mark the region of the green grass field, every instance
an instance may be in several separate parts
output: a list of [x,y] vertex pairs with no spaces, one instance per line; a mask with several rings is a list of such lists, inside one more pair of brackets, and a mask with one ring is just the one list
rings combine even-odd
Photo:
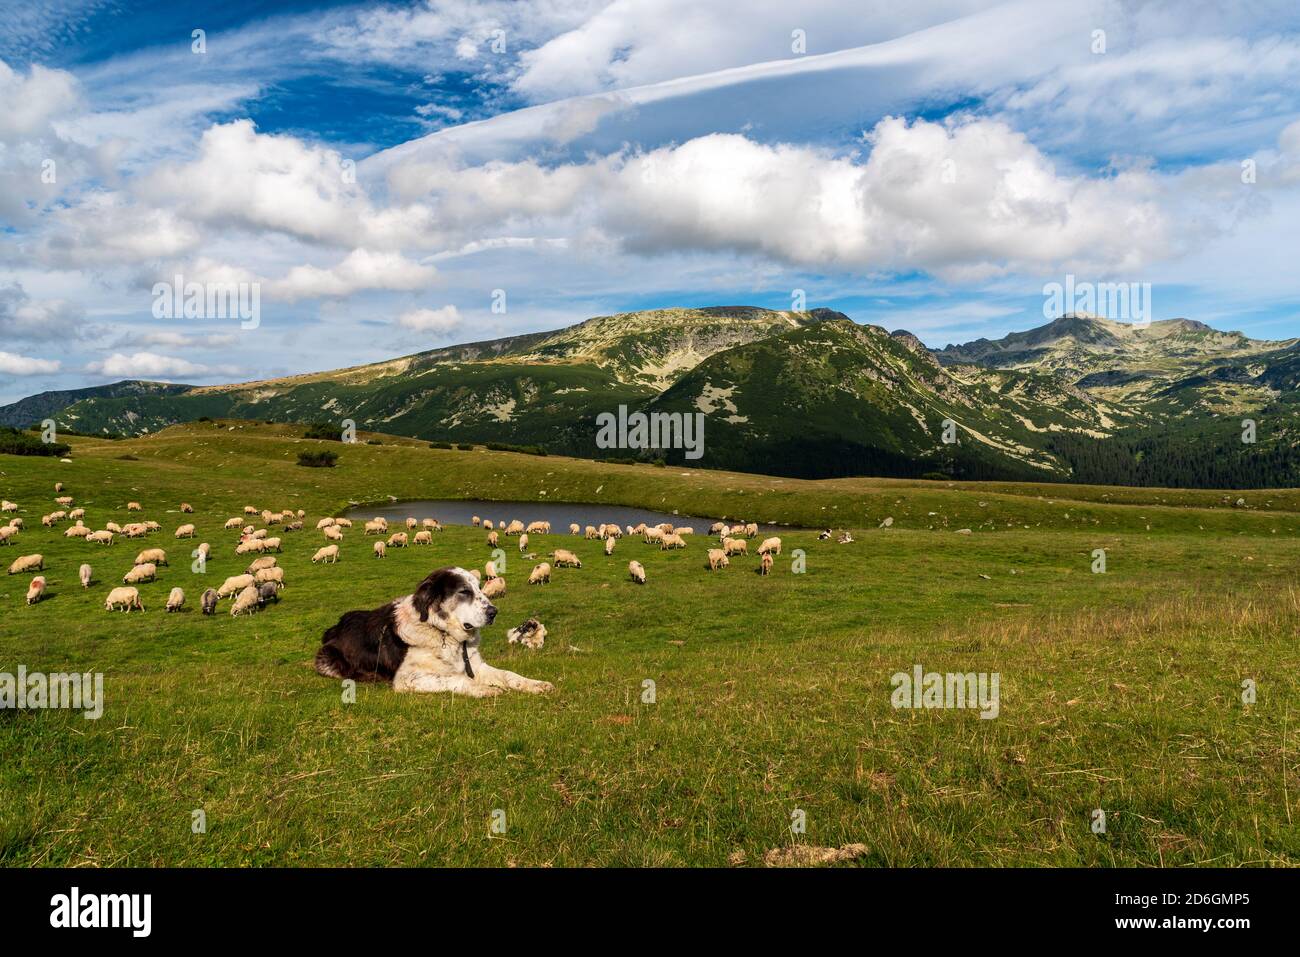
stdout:
[[[45,555],[48,597],[26,607],[27,573],[0,582],[0,671],[103,671],[106,707],[98,722],[69,711],[0,710],[0,863],[11,866],[296,865],[758,865],[769,848],[865,844],[867,865],[1294,865],[1300,862],[1300,639],[1300,491],[1218,492],[868,480],[807,481],[489,452],[440,451],[385,435],[380,446],[309,442],[288,426],[201,422],[123,443],[74,438],[72,462],[0,455],[0,495],[19,503],[26,528],[0,556]],[[425,548],[393,549],[376,561],[358,523],[345,537],[338,566],[311,566],[320,516],[390,497],[598,502],[854,531],[847,546],[791,529],[772,577],[758,577],[754,557],[709,574],[701,537],[668,554],[626,538],[607,559],[596,542],[534,535],[530,551],[573,548],[586,567],[556,570],[549,586],[527,587],[528,561],[511,559],[497,624],[483,634],[487,661],[556,684],[552,696],[397,696],[385,687],[361,685],[353,704],[309,665],[322,633],[342,612],[404,595],[434,566],[482,567],[490,554],[480,530],[450,527]],[[198,614],[198,594],[248,565],[221,524],[246,506],[305,509],[307,530],[282,535],[287,586],[279,604],[247,619]],[[928,671],[1000,673],[1000,715],[987,721],[974,711],[893,709],[890,676],[919,664]],[[138,499],[163,532],[104,549],[40,526],[61,480],[93,528],[127,520],[126,501]],[[144,545],[166,547],[172,564],[142,590],[145,614],[106,613],[103,599]],[[550,630],[543,650],[506,646],[505,630],[534,615]],[[185,520],[214,551],[204,576],[190,572],[189,544],[171,538]],[[296,452],[328,446],[341,454],[334,470],[297,467]],[[187,593],[187,611],[165,614],[165,596],[178,583]],[[97,583],[85,592],[76,580],[81,561],[93,564]],[[629,558],[646,565],[648,585],[627,581]],[[806,573],[791,573],[791,549],[806,551]],[[1091,573],[1096,548],[1106,549],[1107,573]],[[1255,681],[1257,701],[1242,703],[1243,680]],[[1106,811],[1106,833],[1090,829],[1096,808]],[[206,814],[206,833],[192,833],[193,811]],[[806,832],[791,833],[794,811],[805,812]],[[504,812],[505,833],[491,831],[495,811]]]

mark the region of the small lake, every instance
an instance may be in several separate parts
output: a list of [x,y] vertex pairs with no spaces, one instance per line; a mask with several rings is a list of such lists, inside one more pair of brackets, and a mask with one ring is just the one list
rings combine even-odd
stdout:
[[[552,526],[552,533],[568,534],[568,525],[575,522],[581,526],[615,523],[623,527],[645,523],[651,525],[669,522],[678,527],[692,527],[696,534],[707,534],[715,519],[694,517],[625,506],[527,501],[412,500],[379,505],[358,506],[347,511],[346,516],[355,520],[383,517],[391,524],[399,523],[409,516],[419,519],[434,518],[445,525],[472,525],[472,516],[477,515],[498,525],[517,519],[527,524],[534,521],[549,521]],[[777,527],[760,524],[760,529],[766,531]]]

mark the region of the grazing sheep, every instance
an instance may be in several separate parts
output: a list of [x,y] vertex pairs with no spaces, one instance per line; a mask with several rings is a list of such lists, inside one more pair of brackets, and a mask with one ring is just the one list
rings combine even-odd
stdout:
[[758,532],[758,525],[755,523],[749,523],[744,526],[744,534],[749,538],[757,537]]
[[584,527],[584,538],[588,540],[594,540],[600,537],[598,529],[590,524]]
[[136,565],[123,576],[123,583],[127,585],[147,582],[155,580],[157,573],[157,566],[152,563],[147,563]]
[[127,502],[127,511],[141,511],[142,507],[140,503],[135,501]]
[[694,531],[693,527],[685,526],[674,528],[673,534],[680,536],[694,535]]
[[494,549],[497,548],[499,539],[497,531],[490,531],[487,537],[487,546]]
[[279,598],[277,583],[270,581],[258,583],[257,588],[257,601],[259,606],[263,606],[269,601],[274,601],[278,604]]
[[119,605],[125,613],[133,609],[145,610],[140,598],[138,589],[131,587],[114,587],[107,596],[104,609],[112,611]]
[[673,533],[669,533],[663,535],[660,547],[662,551],[674,548],[686,548],[686,541],[680,536]]
[[581,526],[575,523],[571,523],[569,526],[570,534],[573,535],[577,535],[581,534]]
[[773,559],[772,554],[769,552],[762,555],[759,571],[760,574],[765,576],[769,574],[773,564]]
[[26,596],[26,604],[31,605],[35,604],[41,599],[46,587],[46,579],[42,576],[35,576],[30,584]]
[[18,510],[18,504],[8,500],[0,501],[0,511],[7,512],[13,512]]
[[336,518],[335,523],[337,526],[350,529],[353,525],[352,520],[347,518]]
[[183,524],[175,530],[174,537],[178,539],[183,538],[193,538],[196,532],[194,524]]
[[330,545],[320,548],[314,555],[312,559],[313,564],[320,562],[337,563],[339,556],[339,547],[336,545]]
[[217,593],[219,598],[225,598],[235,594],[254,583],[255,579],[253,575],[249,574],[243,574],[243,575],[231,576],[227,578],[219,588]]
[[547,633],[546,628],[536,618],[530,618],[507,632],[508,643],[519,643],[530,649],[537,649],[542,647]]
[[20,517],[14,517],[9,520],[8,527],[21,530],[25,527],[23,519]]
[[226,529],[238,528],[242,526],[243,522],[242,518],[238,517],[232,517],[225,522],[223,528]]
[[475,514],[472,518],[472,526],[477,527],[481,525],[481,517]]
[[180,505],[180,513],[193,513],[194,509],[189,503],[183,502]]
[[205,562],[210,557],[211,547],[208,542],[201,542],[194,551],[196,557],[201,557]]
[[68,514],[68,518],[74,520],[80,520],[85,518],[85,509],[80,507],[71,510]]
[[373,548],[374,556],[377,558],[386,558],[386,547],[384,541],[375,541]]
[[165,550],[158,548],[142,550],[136,557],[134,563],[136,565],[140,565],[148,563],[152,563],[156,565],[167,566],[168,564]]
[[527,549],[529,538],[528,534],[525,533],[520,535],[518,546],[521,554],[525,553]]
[[279,537],[270,537],[262,540],[262,551],[274,551],[278,552],[282,551],[281,540]]
[[53,514],[46,514],[41,518],[42,525],[46,527],[52,527],[56,524],[57,520]]
[[259,509],[254,506],[250,505],[246,505],[243,509],[244,515],[255,515],[259,514]]
[[185,598],[183,589],[179,587],[173,587],[170,592],[166,604],[166,612],[180,611],[184,603]]
[[339,527],[331,525],[324,528],[323,533],[327,541],[343,541],[343,532]]
[[774,551],[777,556],[781,554],[782,543],[780,537],[772,537],[764,540],[758,548],[757,553],[761,555]]
[[295,521],[288,523],[284,527],[285,532],[299,531],[303,529],[303,521]]
[[[373,521],[367,521],[364,526],[364,534],[368,536],[374,534],[381,535],[387,533],[387,524],[378,519]],[[328,535],[328,531],[325,533]]]
[[644,530],[643,541],[647,544],[651,544],[657,542],[661,542],[663,537],[663,533],[660,529],[653,527],[648,527]]
[[248,539],[240,542],[236,547],[235,552],[236,556],[256,552],[260,553],[263,549],[264,545],[263,541],[258,539]]
[[611,537],[605,538],[605,544],[604,549],[606,556],[612,555],[615,547],[615,538]]
[[725,552],[720,549],[709,549],[707,553],[709,569],[711,571],[729,566],[729,560]]
[[507,537],[524,533],[525,527],[522,521],[516,519],[510,522],[505,531]]
[[646,580],[646,575],[644,567],[638,562],[634,560],[629,562],[628,569],[631,579],[635,582],[641,584],[645,584]]
[[528,584],[538,584],[549,583],[551,571],[551,564],[543,562],[535,566],[531,572],[528,579]]
[[546,521],[535,521],[529,523],[525,531],[531,534],[549,534],[551,529],[550,523]]
[[80,537],[88,537],[92,530],[83,525],[79,524],[66,529],[64,534],[66,538]]
[[721,534],[725,524],[721,522],[714,522],[709,529],[709,534],[714,535]]
[[413,530],[418,527],[418,521],[416,518],[408,516],[405,520],[405,526],[408,530]]
[[656,526],[664,535],[673,533],[674,526],[670,523],[661,523]]
[[414,535],[413,544],[418,545],[432,545],[432,532],[428,530],[421,530]]
[[578,557],[573,553],[567,550],[562,549],[558,549],[550,555],[554,559],[556,567],[572,567],[581,568],[582,564]]
[[73,502],[73,498],[70,496],[61,496],[55,499],[56,503],[57,504],[64,507],[70,506]]
[[724,552],[728,555],[747,555],[747,541],[743,539],[724,538],[722,543]]
[[156,532],[161,530],[161,525],[157,522],[152,520],[148,520],[142,524],[147,532]]
[[280,588],[284,588],[284,573],[282,568],[278,567],[260,568],[255,575],[255,582],[259,585],[266,583],[274,583]]
[[277,563],[277,559],[273,556],[267,556],[258,558],[251,562],[246,571],[247,574],[255,574],[264,569],[276,567]]
[[488,579],[499,577],[496,570],[495,564],[492,560],[485,563],[484,572],[484,577]]
[[254,529],[250,534],[252,539],[265,540],[267,537],[268,533],[266,529],[262,528],[263,529]]
[[127,525],[123,529],[123,533],[129,538],[141,538],[147,535],[148,529],[142,524],[135,523]]
[[44,570],[43,561],[43,556],[39,554],[34,554],[19,557],[9,566],[8,573],[11,575],[31,571],[40,571]]
[[240,591],[232,604],[231,611],[232,618],[242,613],[251,614],[260,606],[258,589],[251,584]]
[[507,588],[505,579],[499,577],[488,580],[482,584],[481,590],[484,596],[490,600],[495,600],[505,595]]
[[390,547],[407,547],[409,541],[407,532],[395,532],[389,538],[386,544]]
[[114,539],[113,533],[107,529],[93,532],[85,538],[86,542],[91,542],[112,546]]
[[0,528],[0,545],[6,545],[10,544],[10,539],[16,537],[19,530],[11,526]]
[[316,528],[319,530],[336,525],[335,519],[330,517],[324,517],[318,521]]
[[209,586],[203,593],[200,599],[202,614],[207,615],[211,615],[215,613],[218,604],[219,598],[218,592]]
[[88,589],[92,581],[92,566],[84,562],[80,567],[79,572],[79,579],[84,588]]
[[54,486],[54,491],[58,494],[64,492],[64,484],[61,482],[56,482]]
[[105,529],[115,534],[120,534],[123,530],[116,522],[110,521],[105,524]]
[[482,527],[486,530],[492,530],[494,526],[492,520],[483,520]]

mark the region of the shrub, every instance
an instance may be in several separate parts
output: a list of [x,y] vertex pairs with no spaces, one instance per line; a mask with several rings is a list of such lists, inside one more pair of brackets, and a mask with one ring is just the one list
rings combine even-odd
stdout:
[[542,446],[536,445],[516,445],[504,443],[490,442],[484,446],[488,449],[494,451],[503,451],[534,455],[539,456],[545,456],[548,454]]
[[451,442],[435,441],[429,443],[429,448],[434,449],[450,450],[452,446]]
[[336,425],[328,422],[315,422],[310,424],[303,436],[305,438],[338,441],[342,442],[342,433]]
[[461,443],[456,446],[457,449],[465,451],[472,451],[475,447],[471,444],[465,443]]
[[195,421],[202,423],[211,422],[215,421],[209,416],[201,416]]
[[383,445],[382,441],[377,439],[370,439],[365,441],[367,445]]
[[13,428],[0,428],[0,453],[33,456],[65,456],[72,450],[66,443],[44,443],[40,439]]
[[138,457],[131,454],[125,454],[117,457],[117,459],[127,461],[139,461]]
[[338,457],[337,453],[330,451],[305,451],[298,453],[298,465],[306,467],[334,467]]

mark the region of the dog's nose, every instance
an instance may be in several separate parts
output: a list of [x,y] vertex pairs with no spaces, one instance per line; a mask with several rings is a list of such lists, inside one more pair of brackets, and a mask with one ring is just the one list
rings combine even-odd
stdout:
[[488,623],[491,624],[494,620],[497,614],[497,608],[493,605],[489,605],[486,614]]

